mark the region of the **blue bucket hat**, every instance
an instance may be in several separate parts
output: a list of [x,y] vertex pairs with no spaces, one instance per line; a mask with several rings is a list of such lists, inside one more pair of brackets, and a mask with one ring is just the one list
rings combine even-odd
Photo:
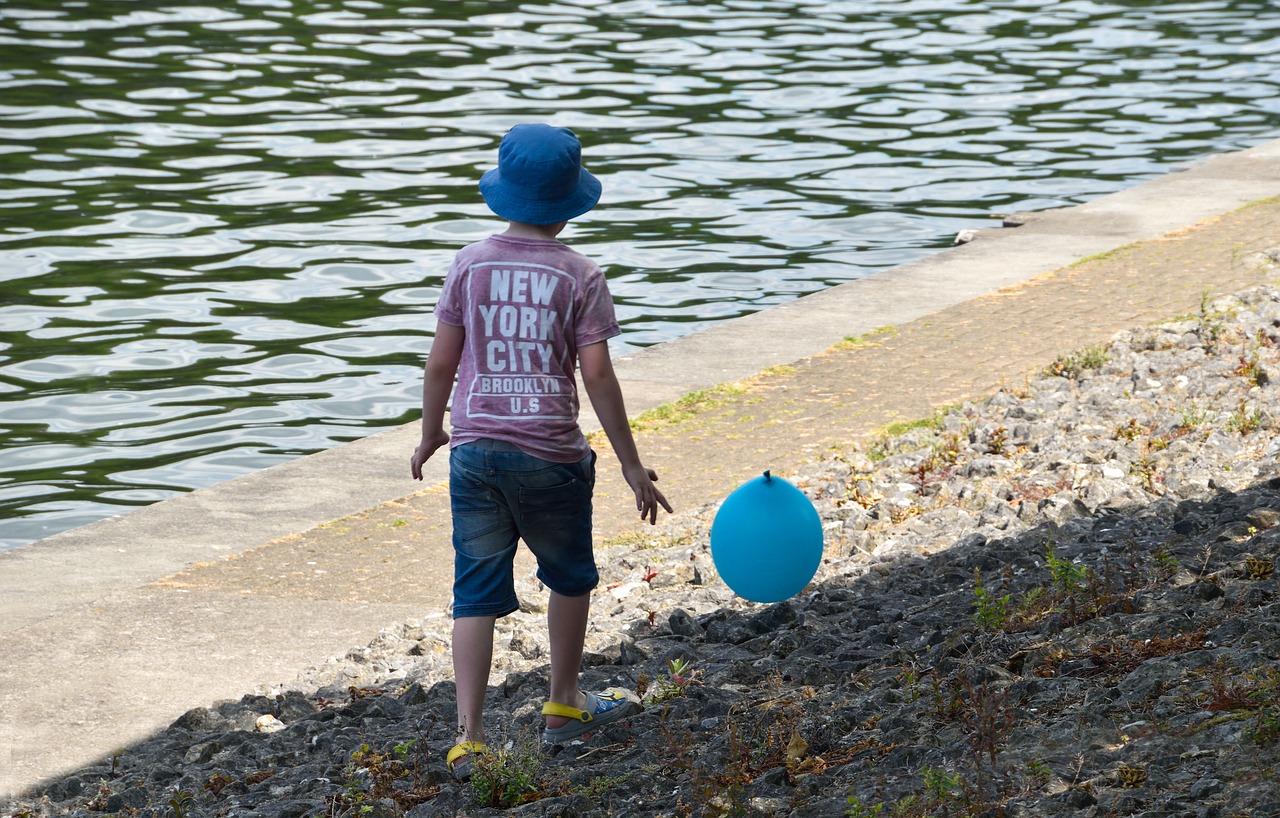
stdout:
[[492,211],[507,220],[536,225],[554,224],[571,219],[588,211],[597,203],[601,194],[601,182],[581,166],[581,144],[572,131],[543,124],[523,124],[512,127],[503,138],[499,148],[498,167],[483,174],[479,182],[480,191]]

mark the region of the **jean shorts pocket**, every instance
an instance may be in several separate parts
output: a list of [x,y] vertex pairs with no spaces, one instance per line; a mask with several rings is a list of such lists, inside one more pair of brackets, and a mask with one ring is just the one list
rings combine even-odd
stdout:
[[454,469],[450,479],[450,503],[453,521],[455,539],[465,542],[479,538],[494,532],[502,526],[501,508],[488,484],[467,473],[465,469]]
[[544,487],[524,486],[520,487],[520,506],[522,519],[528,522],[545,522],[559,520],[570,521],[585,513],[589,513],[591,498],[591,488],[579,479],[571,478],[562,483]]

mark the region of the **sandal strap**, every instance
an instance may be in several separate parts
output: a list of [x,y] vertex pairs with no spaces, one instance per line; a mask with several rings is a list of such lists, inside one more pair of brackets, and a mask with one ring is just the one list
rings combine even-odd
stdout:
[[452,768],[455,761],[467,755],[485,752],[488,750],[487,745],[482,742],[474,741],[457,743],[448,753],[446,759],[447,765]]
[[555,716],[568,718],[576,720],[580,722],[587,723],[593,720],[593,716],[590,711],[552,702],[545,702],[541,711],[544,716]]

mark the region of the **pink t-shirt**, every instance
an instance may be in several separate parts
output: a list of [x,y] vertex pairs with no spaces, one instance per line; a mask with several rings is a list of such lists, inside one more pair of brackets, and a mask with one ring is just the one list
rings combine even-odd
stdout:
[[558,241],[495,235],[462,249],[455,258],[435,310],[438,321],[464,328],[466,338],[451,409],[452,446],[485,437],[510,442],[529,454],[556,462],[577,462],[590,451],[578,423],[579,402],[575,375],[578,348],[611,338],[620,332],[604,274],[593,261]]

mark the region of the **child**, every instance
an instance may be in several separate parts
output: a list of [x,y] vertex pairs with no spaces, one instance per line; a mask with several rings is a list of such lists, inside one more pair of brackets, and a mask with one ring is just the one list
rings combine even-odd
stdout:
[[[620,332],[605,279],[598,265],[555,239],[569,220],[590,210],[600,198],[601,183],[581,166],[579,141],[571,131],[535,123],[512,127],[500,143],[498,168],[484,174],[478,185],[490,209],[510,222],[506,231],[461,249],[454,260],[436,309],[438,327],[424,372],[422,438],[411,459],[412,477],[422,480],[422,465],[443,445],[450,444],[450,487],[455,555],[453,657],[457,690],[458,742],[446,758],[452,774],[461,781],[470,777],[475,755],[486,751],[482,716],[496,619],[517,610],[512,561],[520,538],[537,557],[539,580],[549,588],[548,621],[551,661],[550,696],[543,708],[545,744],[562,743],[641,709],[635,693],[619,689],[586,694],[577,686],[592,589],[598,584],[591,525],[595,457],[579,427],[575,364],[634,495],[641,518],[655,524],[659,506],[673,510],[655,484],[658,475],[640,462],[606,342]],[[456,373],[458,383],[451,411],[452,437],[443,430],[443,416]]]

